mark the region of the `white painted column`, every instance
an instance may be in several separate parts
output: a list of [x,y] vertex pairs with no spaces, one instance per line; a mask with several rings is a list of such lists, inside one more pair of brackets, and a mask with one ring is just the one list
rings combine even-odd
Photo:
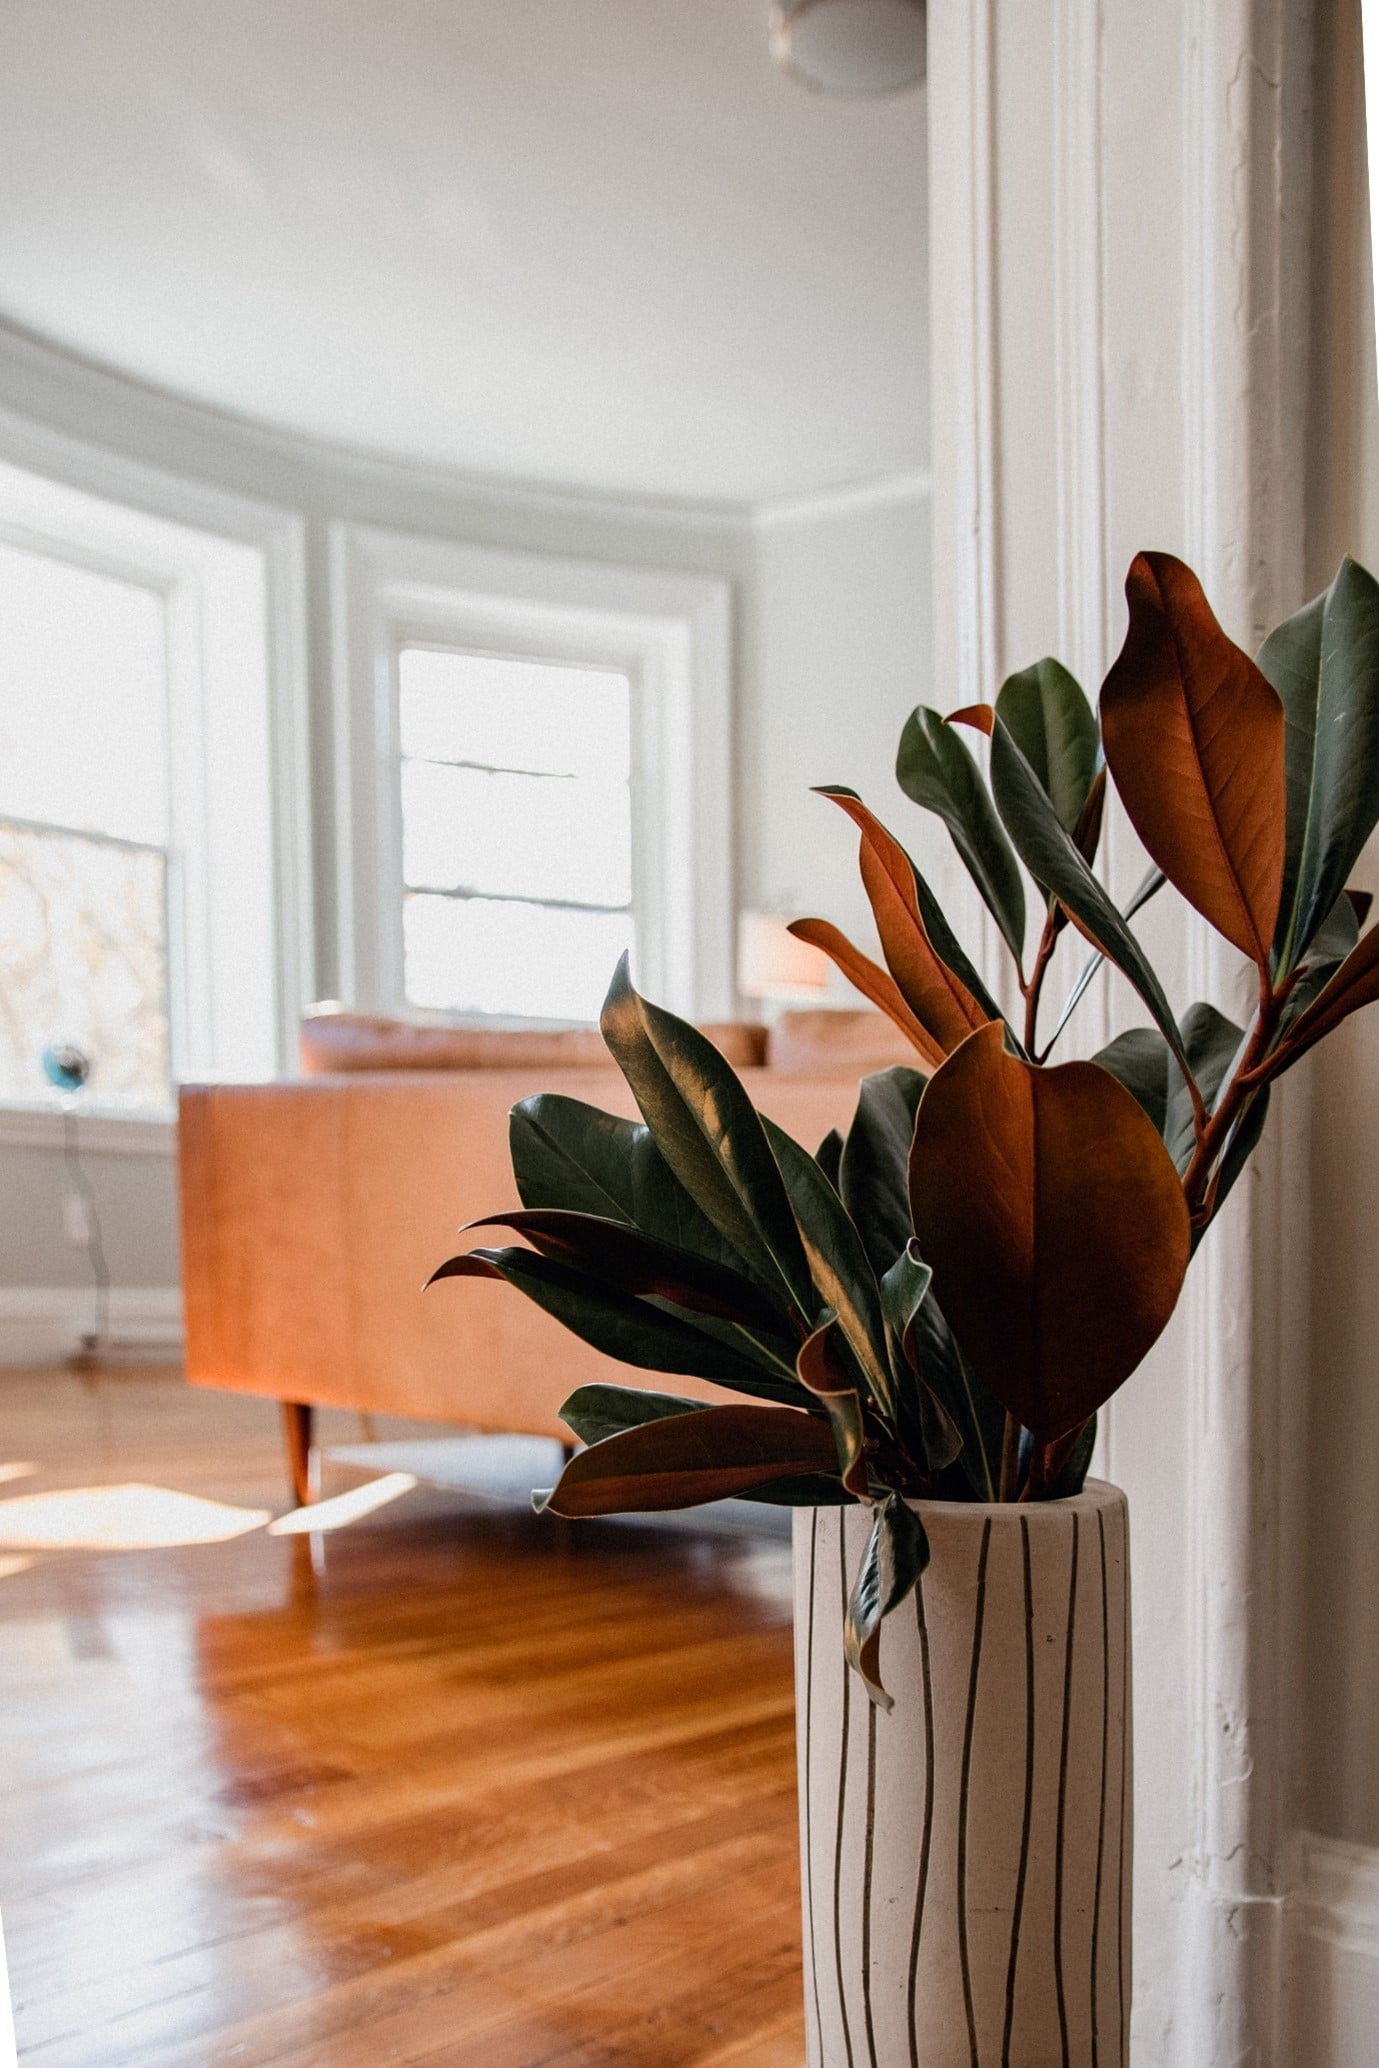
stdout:
[[[992,696],[1006,671],[1055,651],[1093,694],[1123,635],[1123,574],[1138,548],[1174,550],[1196,567],[1226,628],[1247,647],[1302,599],[1302,446],[1306,348],[1310,8],[1275,0],[930,0],[930,107],[937,684],[952,705]],[[1288,1555],[1293,1292],[1306,1264],[1303,1201],[1285,1197],[1280,1133],[1306,1125],[1293,1085],[1261,1158],[1195,1261],[1180,1316],[1105,1419],[1101,1469],[1131,1494],[1137,1709],[1135,2068],[1288,2068],[1277,2043],[1288,1718],[1283,1694],[1294,1656]],[[1246,1013],[1234,955],[1163,898],[1146,916],[1144,937],[1180,1010],[1202,995]],[[1144,1015],[1116,984],[1080,1025],[1083,1052]],[[1127,892],[1143,864],[1129,827],[1114,818],[1105,852],[1116,888]]]

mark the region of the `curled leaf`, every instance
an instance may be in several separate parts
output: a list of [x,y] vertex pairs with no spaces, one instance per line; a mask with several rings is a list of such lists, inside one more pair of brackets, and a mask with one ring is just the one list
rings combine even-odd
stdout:
[[865,1459],[865,1428],[860,1396],[836,1350],[833,1332],[838,1326],[837,1317],[829,1312],[818,1328],[804,1341],[797,1356],[797,1373],[802,1385],[823,1404],[833,1428],[840,1478],[845,1489],[860,1499],[868,1498],[869,1488]]
[[870,1537],[848,1606],[845,1629],[845,1651],[849,1664],[859,1673],[874,1704],[889,1713],[894,1705],[881,1680],[879,1658],[882,1621],[909,1596],[929,1562],[929,1543],[918,1513],[897,1493],[891,1493],[877,1508]]
[[575,1454],[543,1506],[554,1514],[572,1518],[676,1509],[743,1494],[772,1482],[834,1470],[834,1443],[823,1420],[786,1408],[725,1406],[659,1419],[608,1437]]
[[855,987],[893,1021],[912,1043],[921,1059],[932,1069],[942,1062],[945,1052],[912,1011],[893,978],[856,948],[837,927],[826,921],[809,918],[793,921],[788,930],[794,936],[818,948],[832,959]]

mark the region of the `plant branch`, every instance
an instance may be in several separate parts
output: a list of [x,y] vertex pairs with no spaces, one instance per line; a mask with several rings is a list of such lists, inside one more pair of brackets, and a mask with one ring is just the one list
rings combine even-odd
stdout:
[[1193,1224],[1202,1226],[1210,1219],[1216,1196],[1215,1167],[1234,1127],[1257,1088],[1256,1073],[1268,1055],[1291,984],[1272,991],[1265,971],[1260,973],[1260,1000],[1253,1027],[1239,1063],[1211,1115],[1198,1118],[1199,1093],[1194,1099],[1195,1148],[1182,1182]]
[[1026,1054],[1035,1057],[1037,1019],[1043,983],[1053,955],[1059,930],[1056,904],[1049,904],[1030,977],[1021,987],[1025,1002],[1025,1014],[1023,1044]]

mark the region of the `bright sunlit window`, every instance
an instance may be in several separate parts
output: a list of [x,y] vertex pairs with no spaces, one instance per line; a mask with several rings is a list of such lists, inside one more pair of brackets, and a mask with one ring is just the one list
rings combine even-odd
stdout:
[[596,1019],[618,956],[634,944],[630,683],[625,675],[601,670],[406,645],[398,659],[405,997],[415,1007],[477,1015],[585,1023]]
[[50,1044],[74,1043],[92,1059],[91,1092],[107,1105],[157,1109],[170,1103],[167,872],[169,797],[165,602],[158,590],[0,542],[0,968],[0,1099],[34,1100],[50,1092],[41,1061]]

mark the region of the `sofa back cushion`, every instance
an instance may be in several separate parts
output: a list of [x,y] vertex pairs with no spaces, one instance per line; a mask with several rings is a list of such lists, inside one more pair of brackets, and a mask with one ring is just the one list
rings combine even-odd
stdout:
[[891,1020],[872,1009],[849,1010],[803,1009],[783,1012],[768,1031],[767,1061],[770,1068],[792,1074],[862,1076],[898,1063],[914,1066],[919,1062],[915,1050]]
[[[302,1075],[389,1071],[610,1068],[611,1059],[598,1029],[583,1027],[553,1030],[452,1027],[407,1022],[397,1018],[331,1010],[306,1016],[300,1026],[299,1063]],[[760,1066],[765,1061],[765,1028],[750,1023],[711,1023],[701,1029],[736,1069]]]

